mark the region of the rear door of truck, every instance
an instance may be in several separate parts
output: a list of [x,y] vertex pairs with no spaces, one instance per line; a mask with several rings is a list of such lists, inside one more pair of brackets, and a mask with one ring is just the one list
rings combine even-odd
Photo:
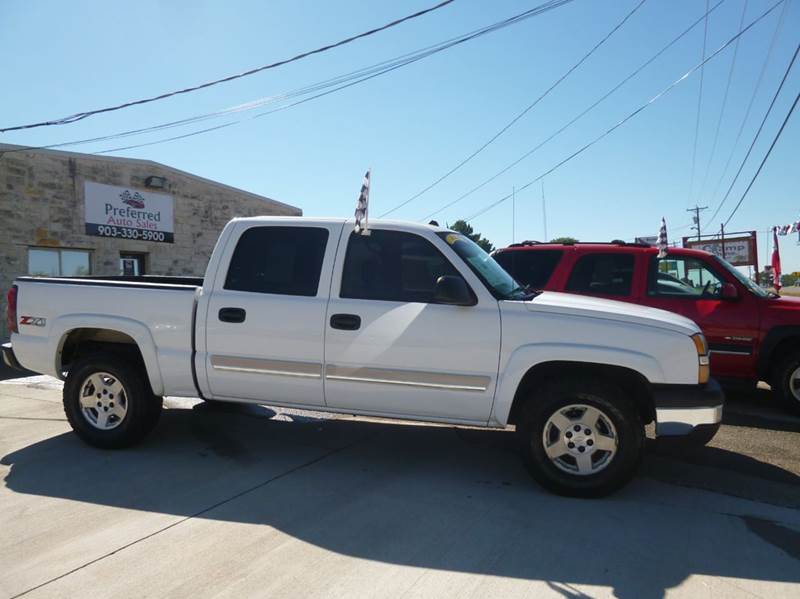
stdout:
[[198,319],[205,318],[205,356],[204,363],[209,395],[214,398],[245,399],[312,406],[325,406],[322,377],[324,350],[325,316],[332,270],[342,223],[308,223],[288,219],[280,223],[245,221],[238,223],[227,243],[211,288]]

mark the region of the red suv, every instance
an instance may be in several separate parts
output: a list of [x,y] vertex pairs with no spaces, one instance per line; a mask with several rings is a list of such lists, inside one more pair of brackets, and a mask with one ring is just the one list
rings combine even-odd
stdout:
[[727,262],[705,251],[680,248],[670,249],[666,258],[657,258],[657,248],[622,242],[600,243],[552,244],[524,241],[496,251],[493,256],[519,283],[532,289],[582,294],[640,304],[674,312],[692,319],[700,326],[710,345],[712,375],[723,384],[743,383],[753,385],[760,380],[769,382],[775,394],[795,412],[800,413],[800,299],[778,296],[759,287]]

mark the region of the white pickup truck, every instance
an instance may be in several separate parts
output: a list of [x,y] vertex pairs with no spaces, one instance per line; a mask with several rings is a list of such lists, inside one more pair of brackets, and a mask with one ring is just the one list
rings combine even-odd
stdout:
[[368,234],[355,234],[352,220],[291,217],[234,218],[221,233],[204,278],[137,277],[19,278],[8,295],[8,320],[12,341],[2,347],[5,362],[65,379],[63,402],[71,426],[84,441],[97,447],[118,448],[140,441],[156,424],[164,396],[200,397],[208,401],[247,402],[364,415],[495,428],[516,425],[525,461],[533,477],[550,490],[569,495],[600,496],[619,488],[634,475],[643,450],[645,424],[655,421],[658,436],[692,436],[707,441],[719,428],[724,400],[718,384],[709,380],[706,341],[693,321],[664,311],[595,298],[522,289],[497,263],[468,238],[437,226],[388,221],[372,222]]

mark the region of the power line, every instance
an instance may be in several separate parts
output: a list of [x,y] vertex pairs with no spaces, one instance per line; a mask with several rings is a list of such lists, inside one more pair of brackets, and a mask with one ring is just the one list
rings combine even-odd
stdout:
[[[727,78],[725,89],[718,119],[716,126],[711,150],[700,190],[700,197],[704,194],[718,142],[721,125],[727,104],[733,75],[736,65],[740,40],[736,40],[734,47],[733,55]],[[739,26],[739,32],[743,27],[749,0],[744,0]]]
[[798,93],[778,132],[772,142],[767,152],[754,175],[736,205],[734,209],[725,222],[724,227],[731,220],[749,192],[763,168],[773,149],[781,135],[787,123],[800,99],[800,93]]
[[651,64],[670,48],[684,37],[705,19],[707,15],[715,10],[727,0],[719,0],[707,13],[701,16],[679,34],[602,96],[563,126],[533,148],[490,177],[453,200],[421,219],[425,221],[473,194],[512,168],[537,151],[580,119],[604,101],[629,81]]
[[[14,152],[35,149],[50,149],[122,138],[162,130],[251,110],[270,104],[277,103],[328,88],[332,89],[251,117],[253,119],[269,115],[350,87],[416,62],[460,44],[518,23],[563,5],[574,0],[551,0],[543,4],[513,16],[433,45],[394,58],[285,93],[260,99],[222,110],[143,128],[120,132],[104,136],[41,146],[29,146],[7,151]],[[205,133],[243,122],[246,119],[239,119],[220,126],[207,128],[177,136],[139,144],[102,150],[94,153],[100,154],[154,145]]]
[[[695,126],[693,149],[690,180],[689,195],[690,200],[693,192],[696,163],[697,145],[699,134],[699,129],[701,114],[704,74],[704,69],[702,66],[700,70],[699,88]],[[708,17],[706,17],[704,24],[704,31],[702,51],[702,59],[705,59],[707,45]],[[706,11],[708,14],[709,0],[706,0]]]
[[773,33],[768,50],[763,62],[744,116],[742,120],[721,174],[714,188],[710,197],[715,198],[726,175],[734,155],[755,100],[757,96],[778,37],[790,2],[785,2]]
[[739,167],[724,196],[717,206],[711,218],[711,223],[717,215],[728,198],[752,151],[768,118],[785,83],[792,69],[800,51],[800,45],[799,43],[790,61],[775,93],[747,151],[741,162]]
[[598,42],[577,62],[573,65],[546,90],[482,145],[444,174],[420,191],[391,209],[383,213],[380,217],[382,218],[403,207],[432,189],[466,164],[479,154],[502,135],[524,116],[579,67],[617,31],[644,4],[646,0],[642,0]]
[[67,124],[79,121],[97,114],[120,110],[136,105],[140,105],[195,91],[238,79],[281,66],[346,45],[354,41],[368,37],[442,8],[455,0],[444,0],[435,5],[372,29],[349,37],[334,43],[301,53],[290,58],[278,61],[242,72],[186,88],[160,94],[152,97],[130,101],[117,105],[78,113],[57,119],[22,125],[0,128],[0,133],[24,129]]
[[[722,52],[736,40],[743,35],[763,19],[785,0],[779,0],[749,24],[741,31],[726,42],[704,60],[690,69],[683,75],[646,102],[603,133],[596,137],[549,169],[531,181],[518,188],[517,191],[522,191],[553,172],[582,153],[589,148],[597,143],[650,106],[699,69]],[[507,200],[511,195],[507,195],[490,204],[468,218],[465,222],[469,222]]]

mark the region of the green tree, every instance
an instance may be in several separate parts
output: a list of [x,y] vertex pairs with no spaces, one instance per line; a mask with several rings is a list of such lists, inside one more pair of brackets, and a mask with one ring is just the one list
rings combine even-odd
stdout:
[[564,237],[558,237],[551,240],[550,243],[561,244],[576,244],[579,240],[575,238],[566,236]]
[[459,232],[473,241],[488,253],[493,251],[495,249],[492,243],[488,239],[483,237],[478,233],[474,232],[473,228],[464,220],[459,219],[454,223],[448,226],[449,229]]

